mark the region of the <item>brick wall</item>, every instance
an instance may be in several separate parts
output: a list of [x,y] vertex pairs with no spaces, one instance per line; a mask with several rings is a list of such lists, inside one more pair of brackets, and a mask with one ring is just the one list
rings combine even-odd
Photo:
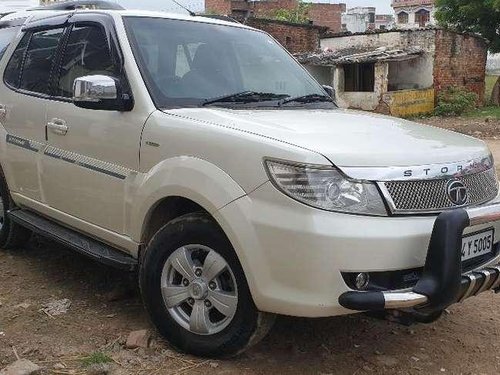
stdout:
[[319,37],[321,32],[324,31],[322,28],[310,25],[304,25],[296,24],[280,21],[255,18],[249,18],[247,21],[247,25],[263,30],[269,33],[292,53],[296,53],[314,51],[319,48]]
[[206,12],[210,14],[229,15],[232,13],[232,1],[230,0],[205,0],[205,8]]
[[272,0],[256,1],[234,0],[205,0],[205,7],[207,12],[225,15],[230,15],[237,12],[249,11],[252,16],[264,18],[268,17],[278,9],[295,9],[298,5],[298,0]]
[[469,35],[464,35],[442,30],[436,30],[435,46],[434,77],[434,86],[437,93],[451,86],[463,87],[478,94],[479,98],[480,104],[484,104],[485,78],[486,70],[487,48],[486,43],[483,39]]
[[[266,0],[256,1],[234,0],[205,0],[205,6],[207,13],[212,13],[224,15],[233,15],[240,16],[247,12],[253,17],[266,18],[270,18],[277,9],[295,9],[298,5],[299,0]],[[319,26],[328,27],[332,33],[341,31],[341,14],[346,11],[346,4],[310,3],[309,17],[313,24]]]
[[345,12],[346,8],[346,4],[338,4],[316,3],[312,3],[309,10],[308,14],[314,25],[328,27],[331,32],[340,32],[342,28],[342,23],[341,18],[342,12]]

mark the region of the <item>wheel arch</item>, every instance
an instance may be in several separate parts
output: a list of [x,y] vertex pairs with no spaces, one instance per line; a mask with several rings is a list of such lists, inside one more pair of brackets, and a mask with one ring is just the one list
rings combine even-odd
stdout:
[[215,214],[219,209],[246,194],[242,187],[225,172],[215,165],[207,161],[193,157],[178,157],[161,162],[148,172],[134,194],[136,198],[131,211],[130,219],[131,233],[134,240],[146,246],[154,233],[169,221],[188,213],[203,211],[210,215],[219,226],[223,228]]
[[141,243],[148,244],[151,239],[158,230],[167,223],[179,217],[189,213],[202,212],[209,213],[202,206],[190,199],[180,196],[169,196],[157,201],[150,209],[146,215],[141,233]]

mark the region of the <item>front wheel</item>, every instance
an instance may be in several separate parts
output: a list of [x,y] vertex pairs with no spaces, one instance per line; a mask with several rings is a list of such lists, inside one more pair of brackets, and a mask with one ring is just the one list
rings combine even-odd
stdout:
[[257,342],[268,332],[274,320],[274,315],[259,312],[254,305],[242,268],[230,243],[218,225],[207,214],[197,213],[183,216],[167,224],[151,240],[140,268],[140,285],[144,301],[153,321],[161,333],[178,349],[196,355],[210,357],[226,357],[238,354]]

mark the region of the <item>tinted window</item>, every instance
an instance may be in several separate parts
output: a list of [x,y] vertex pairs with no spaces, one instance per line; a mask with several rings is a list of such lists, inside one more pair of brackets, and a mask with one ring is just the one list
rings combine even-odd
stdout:
[[63,97],[72,97],[73,93],[73,84],[76,78],[88,75],[102,75],[115,76],[115,71],[105,34],[101,28],[97,26],[75,26],[71,32],[62,62],[57,91],[57,95]]
[[19,31],[19,27],[12,27],[8,28],[2,29],[0,31],[0,59],[2,58],[6,50]]
[[18,88],[21,75],[22,63],[23,63],[26,50],[28,43],[29,43],[30,35],[26,34],[22,39],[18,45],[11,58],[6,68],[4,78],[6,83],[15,88]]
[[33,33],[26,53],[24,65],[21,78],[20,88],[28,91],[47,94],[49,80],[52,67],[57,51],[58,45],[64,31],[64,29],[55,29],[53,30],[47,30]]

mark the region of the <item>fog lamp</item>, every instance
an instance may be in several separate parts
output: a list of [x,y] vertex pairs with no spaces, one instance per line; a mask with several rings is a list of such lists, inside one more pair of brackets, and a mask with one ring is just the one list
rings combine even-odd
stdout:
[[356,275],[355,280],[355,286],[358,290],[362,290],[364,289],[368,286],[369,282],[369,275],[366,273],[360,273]]

